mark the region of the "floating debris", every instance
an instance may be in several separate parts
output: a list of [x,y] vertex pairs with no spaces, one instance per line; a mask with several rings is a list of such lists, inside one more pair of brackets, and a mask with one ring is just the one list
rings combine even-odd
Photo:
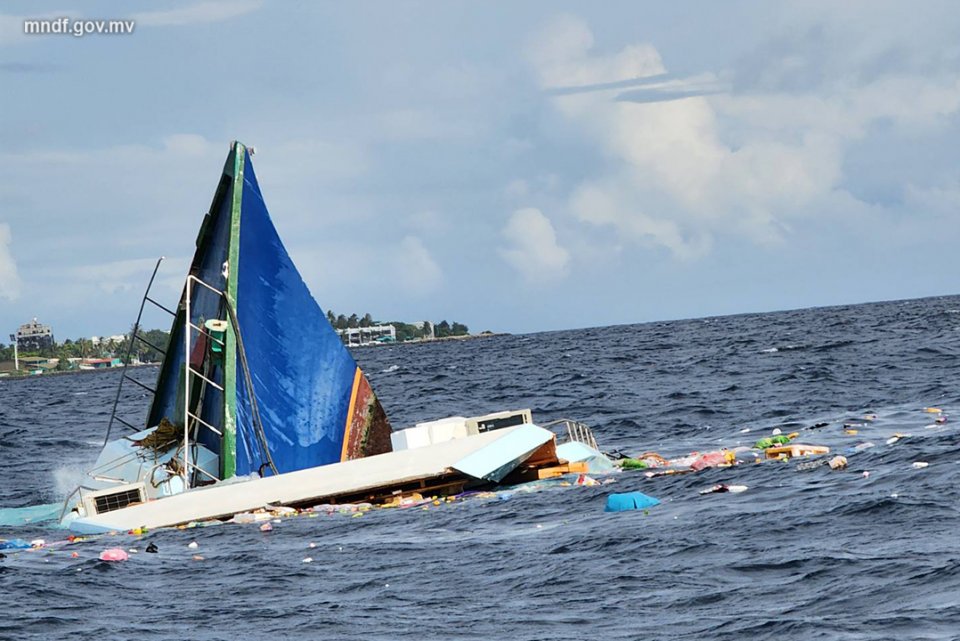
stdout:
[[605,511],[610,512],[615,512],[635,510],[642,510],[660,504],[659,499],[644,494],[640,492],[630,492],[632,493],[612,494],[608,496]]
[[743,485],[730,485],[720,483],[722,484],[716,484],[706,489],[700,491],[699,494],[703,495],[717,493],[740,493],[747,490],[749,486]]
[[0,541],[0,550],[4,550],[6,549],[13,550],[30,549],[32,545],[28,542],[18,538],[14,538],[6,541]]
[[100,552],[99,558],[101,561],[112,562],[118,562],[127,561],[129,557],[128,553],[122,549],[118,548],[109,548]]
[[199,545],[196,541],[192,541],[186,546],[191,549],[195,549],[199,547]]
[[145,550],[145,552],[150,553],[156,553],[158,552],[158,548],[153,542],[149,543]]
[[846,469],[848,462],[845,456],[838,455],[830,459],[828,463],[830,468],[834,470]]
[[922,469],[928,467],[929,463],[927,462],[921,461],[917,461],[912,463],[912,468],[917,469]]

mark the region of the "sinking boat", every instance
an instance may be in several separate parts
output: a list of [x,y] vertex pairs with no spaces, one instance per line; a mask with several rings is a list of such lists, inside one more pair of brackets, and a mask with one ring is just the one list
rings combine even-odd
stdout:
[[[450,417],[395,431],[367,379],[317,304],[285,249],[270,218],[251,163],[251,152],[237,141],[231,147],[210,208],[203,221],[178,307],[169,310],[151,298],[148,284],[131,340],[147,342],[138,332],[145,304],[161,307],[173,317],[170,337],[155,387],[150,388],[123,370],[102,452],[77,489],[66,499],[60,522],[76,532],[89,533],[163,527],[231,516],[267,506],[305,507],[318,504],[357,501],[388,502],[413,491],[445,494],[586,470],[606,462],[587,426],[565,419],[543,426],[535,425],[528,409],[473,417]],[[153,398],[144,425],[133,424],[116,414],[125,381],[149,390]],[[123,425],[130,433],[111,440],[113,427]]]

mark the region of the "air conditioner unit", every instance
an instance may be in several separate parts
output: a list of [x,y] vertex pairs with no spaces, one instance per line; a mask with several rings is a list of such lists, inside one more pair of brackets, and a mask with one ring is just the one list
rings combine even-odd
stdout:
[[479,433],[525,424],[533,424],[531,409],[524,409],[522,410],[506,411],[468,418],[466,422],[467,429],[473,433]]
[[133,505],[146,502],[146,491],[144,483],[134,483],[83,494],[83,504],[85,511],[88,516],[105,513],[117,510]]

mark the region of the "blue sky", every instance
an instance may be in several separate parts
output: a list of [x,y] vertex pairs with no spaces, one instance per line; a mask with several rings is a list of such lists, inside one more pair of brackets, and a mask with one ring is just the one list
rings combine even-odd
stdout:
[[[4,4],[0,20],[0,323],[4,336],[33,316],[53,325],[57,338],[119,333],[129,328],[154,260],[168,256],[154,293],[163,302],[175,304],[201,217],[208,206],[231,139],[255,145],[257,174],[275,224],[321,307],[391,319],[460,320],[476,330],[523,332],[958,293],[960,242],[960,11],[953,3],[853,2],[603,2],[214,2]],[[136,19],[132,35],[23,35],[24,18]]]

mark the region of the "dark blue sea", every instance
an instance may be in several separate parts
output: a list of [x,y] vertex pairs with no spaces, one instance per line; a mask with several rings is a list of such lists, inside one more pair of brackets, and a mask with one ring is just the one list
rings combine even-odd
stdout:
[[[284,519],[270,532],[239,524],[102,537],[60,546],[67,533],[44,524],[9,526],[36,506],[60,500],[99,452],[118,377],[116,371],[0,381],[0,524],[0,538],[45,539],[47,548],[6,554],[0,562],[0,639],[185,639],[198,640],[279,639],[510,639],[699,639],[959,639],[960,630],[960,296],[356,350],[395,427],[433,418],[529,407],[540,421],[569,416],[591,425],[603,448],[634,454],[652,450],[669,457],[751,443],[775,429],[801,432],[799,440],[848,453],[848,470],[800,469],[797,462],[770,462],[655,479],[630,470],[597,487],[548,485],[537,491],[469,498],[437,507]],[[607,494],[639,490],[663,502],[645,512],[604,513]],[[143,417],[149,399],[132,390],[121,404],[126,417]],[[114,545],[137,550],[126,563],[101,563],[98,552]],[[747,485],[743,494],[698,494],[716,482]],[[134,375],[152,383],[156,368],[140,368]],[[851,453],[867,441],[876,446]],[[160,552],[143,553],[152,542]]]

